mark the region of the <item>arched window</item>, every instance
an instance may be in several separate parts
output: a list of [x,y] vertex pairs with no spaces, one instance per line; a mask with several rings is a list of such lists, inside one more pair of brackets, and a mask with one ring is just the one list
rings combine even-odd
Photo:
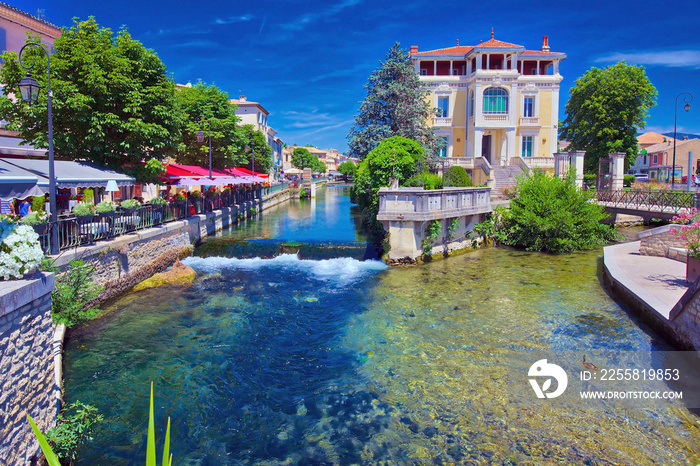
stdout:
[[502,88],[489,88],[484,91],[484,97],[483,114],[508,114],[508,94],[506,90]]
[[473,116],[474,112],[474,92],[472,89],[469,94],[468,117],[469,115],[469,117]]

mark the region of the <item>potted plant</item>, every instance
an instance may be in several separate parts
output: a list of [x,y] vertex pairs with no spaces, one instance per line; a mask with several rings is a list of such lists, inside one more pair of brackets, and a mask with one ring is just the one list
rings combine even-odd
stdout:
[[156,197],[152,199],[148,202],[152,205],[165,205],[169,202],[164,198],[160,197]]
[[693,283],[700,277],[700,214],[694,209],[689,213],[680,215],[673,217],[672,222],[681,225],[680,229],[671,228],[671,234],[680,234],[677,238],[686,242],[687,251],[686,266],[686,280]]
[[96,205],[96,212],[104,217],[113,217],[115,213],[116,209],[116,205],[109,201],[102,201]]
[[25,225],[31,225],[38,235],[45,234],[48,228],[49,216],[47,212],[41,210],[39,211],[31,212],[24,217],[21,218],[21,223]]
[[83,223],[86,222],[91,221],[95,214],[95,206],[92,204],[84,202],[78,202],[73,209],[73,214],[77,217],[78,221]]
[[132,199],[129,199],[122,201],[120,207],[128,212],[132,212],[141,205],[138,200]]

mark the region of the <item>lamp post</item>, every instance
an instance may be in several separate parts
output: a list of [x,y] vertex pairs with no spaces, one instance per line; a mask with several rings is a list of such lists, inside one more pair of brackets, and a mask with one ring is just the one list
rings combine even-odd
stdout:
[[[209,178],[212,179],[212,156],[211,141],[211,137],[210,122],[208,117],[202,117],[207,121],[208,131],[209,156]],[[204,139],[204,136],[200,125],[200,130],[196,133],[197,142],[202,143]],[[199,124],[200,119],[198,116],[195,120],[195,124]]]
[[21,48],[19,54],[19,62],[22,67],[27,70],[27,76],[22,78],[18,86],[23,102],[37,103],[40,87],[36,80],[32,77],[30,71],[35,65],[35,60],[32,56],[32,64],[29,66],[25,66],[22,61],[22,55],[26,47],[40,47],[46,53],[47,61],[47,73],[48,77],[47,86],[48,122],[49,177],[50,227],[50,255],[57,255],[59,251],[57,220],[56,193],[56,183],[54,161],[53,128],[52,117],[52,94],[50,76],[50,51],[41,43],[28,43]]
[[[675,174],[676,152],[676,134],[677,112],[677,108],[678,98],[683,95],[687,95],[689,98],[684,96],[684,103],[685,101],[684,109],[687,113],[690,109],[690,103],[693,99],[693,95],[688,92],[683,92],[676,96],[674,107],[674,131],[673,154],[672,179],[672,190],[675,186]],[[689,172],[688,176],[690,176],[691,167],[689,167]]]

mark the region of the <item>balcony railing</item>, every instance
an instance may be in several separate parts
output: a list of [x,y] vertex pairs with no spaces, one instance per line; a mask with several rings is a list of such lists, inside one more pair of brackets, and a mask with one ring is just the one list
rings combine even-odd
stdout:
[[521,117],[520,120],[520,125],[523,126],[538,126],[540,125],[539,121],[539,117]]
[[[66,216],[60,216],[53,228],[58,228],[59,249],[63,250],[130,233],[136,231],[187,218],[242,204],[249,201],[262,200],[264,196],[289,187],[288,182],[270,187],[258,187],[258,189],[223,192],[198,198],[188,198],[183,201],[177,201],[162,205],[146,205],[133,209],[120,209],[116,211],[84,217]],[[40,243],[45,252],[48,253],[50,234],[49,228],[42,232],[39,226],[34,228],[40,233]]]
[[490,196],[490,188],[480,187],[458,187],[436,190],[424,190],[420,188],[379,188],[379,211],[377,217],[378,221],[425,221],[444,218],[451,218],[491,211]]
[[506,122],[510,119],[508,114],[484,114],[483,113],[482,118],[484,122]]
[[435,117],[434,120],[434,125],[432,126],[441,127],[452,126],[452,118],[450,117]]

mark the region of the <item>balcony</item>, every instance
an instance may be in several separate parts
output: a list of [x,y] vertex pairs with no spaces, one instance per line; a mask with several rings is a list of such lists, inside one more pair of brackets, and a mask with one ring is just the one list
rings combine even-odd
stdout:
[[452,126],[452,118],[450,117],[435,117],[433,126],[436,127],[448,127]]
[[540,126],[539,119],[539,117],[521,117],[520,120],[520,126],[526,126],[531,127]]
[[507,114],[483,114],[481,119],[485,122],[508,122],[509,120],[509,115]]

